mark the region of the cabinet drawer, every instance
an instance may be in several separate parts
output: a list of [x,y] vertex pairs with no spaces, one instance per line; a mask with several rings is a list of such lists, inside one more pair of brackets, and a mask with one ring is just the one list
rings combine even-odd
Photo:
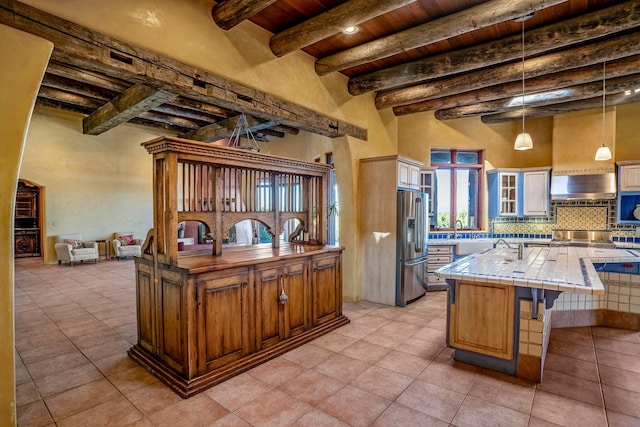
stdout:
[[442,246],[430,245],[427,248],[427,253],[430,254],[443,254],[445,253],[452,254],[453,250],[453,247],[449,245]]
[[439,277],[432,273],[428,273],[430,274],[427,274],[427,283],[430,284],[441,284],[446,285],[446,279],[444,278]]
[[452,255],[435,255],[431,256],[431,254],[427,259],[427,264],[432,265],[438,263],[436,264],[444,265],[449,263],[452,262]]

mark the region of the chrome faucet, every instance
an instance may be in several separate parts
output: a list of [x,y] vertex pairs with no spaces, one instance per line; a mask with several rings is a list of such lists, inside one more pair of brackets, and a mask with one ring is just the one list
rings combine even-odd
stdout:
[[523,258],[523,250],[524,246],[522,242],[518,243],[518,246],[514,248],[507,242],[502,238],[501,238],[497,240],[495,244],[496,246],[501,243],[505,244],[508,248],[513,249],[517,249],[517,259],[522,260]]
[[454,227],[454,239],[456,239],[458,238],[457,233],[458,235],[458,225],[459,223],[461,229],[463,226],[462,221],[459,219],[458,218],[455,222]]

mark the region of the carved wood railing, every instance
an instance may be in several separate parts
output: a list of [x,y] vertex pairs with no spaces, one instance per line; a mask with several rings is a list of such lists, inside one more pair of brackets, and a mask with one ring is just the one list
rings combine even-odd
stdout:
[[289,220],[298,219],[299,227],[291,234],[297,241],[316,244],[327,244],[327,209],[329,165],[305,162],[252,152],[247,150],[219,146],[176,138],[162,137],[142,144],[154,157],[154,239],[159,262],[176,264],[178,259],[178,224],[184,221],[198,221],[206,227],[206,234],[212,241],[212,255],[220,254],[223,249],[223,239],[230,228],[242,221],[256,221],[262,223],[271,236],[272,246],[278,248],[280,234]]

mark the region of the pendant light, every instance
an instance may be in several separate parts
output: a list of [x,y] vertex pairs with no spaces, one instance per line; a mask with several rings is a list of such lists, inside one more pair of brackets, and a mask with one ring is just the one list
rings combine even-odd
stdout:
[[525,131],[525,70],[524,37],[524,21],[531,17],[530,15],[526,15],[519,19],[522,23],[522,101],[522,132],[518,134],[514,144],[514,150],[528,150],[533,148],[533,143],[530,134]]
[[609,148],[605,144],[605,117],[606,95],[606,83],[605,85],[606,77],[606,62],[603,62],[603,78],[602,101],[602,146],[598,148],[598,149],[595,155],[595,161],[604,161],[612,159],[612,154]]

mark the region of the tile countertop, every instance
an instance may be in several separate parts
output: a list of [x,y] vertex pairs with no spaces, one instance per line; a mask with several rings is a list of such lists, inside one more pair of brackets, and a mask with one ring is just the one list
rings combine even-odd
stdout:
[[535,288],[586,294],[604,294],[604,287],[592,263],[613,262],[640,262],[640,251],[628,249],[609,249],[582,247],[564,247],[532,247],[523,249],[523,260],[518,260],[516,250],[506,248],[490,249],[470,255],[436,270],[435,275],[442,278]]
[[[466,238],[450,239],[428,239],[428,245],[437,246],[454,246],[461,241],[470,241],[476,240],[483,241],[490,240],[494,242],[494,245],[500,238],[488,237],[482,237],[484,238],[470,239]],[[547,238],[515,238],[512,237],[503,239],[510,244],[517,244],[521,242],[525,244],[547,244],[551,242],[551,239]],[[624,242],[614,242],[617,248],[640,249],[640,243]]]

